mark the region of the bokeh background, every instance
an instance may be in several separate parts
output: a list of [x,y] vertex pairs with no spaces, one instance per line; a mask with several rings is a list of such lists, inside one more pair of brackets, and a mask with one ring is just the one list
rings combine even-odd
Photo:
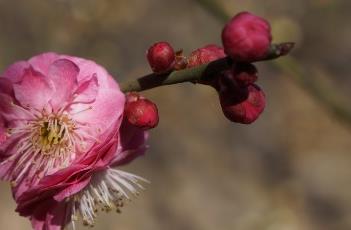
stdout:
[[[127,0],[0,0],[0,70],[13,62],[46,51],[54,51],[92,59],[104,66],[120,81],[138,77],[150,72],[145,59],[145,50],[156,41],[165,40],[188,53],[193,49],[209,43],[220,43],[220,34],[225,16],[248,10],[265,17],[272,23],[274,42],[294,41],[298,44],[292,55],[273,62],[259,64],[260,76],[259,83],[266,92],[268,104],[264,113],[256,123],[248,126],[230,123],[222,115],[216,93],[210,88],[199,85],[184,84],[154,89],[143,93],[158,104],[160,116],[160,125],[151,132],[150,147],[146,155],[138,159],[123,169],[147,178],[152,182],[140,197],[127,205],[121,214],[100,214],[95,229],[146,230],[310,230],[351,230],[351,157],[350,79],[351,42],[350,17],[351,0],[219,0],[215,1],[187,0]],[[17,215],[8,184],[0,183],[0,229],[22,230],[31,229],[29,221]]]

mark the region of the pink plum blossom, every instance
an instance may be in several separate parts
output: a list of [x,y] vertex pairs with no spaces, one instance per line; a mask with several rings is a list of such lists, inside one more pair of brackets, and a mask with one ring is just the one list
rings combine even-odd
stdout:
[[120,90],[118,85],[104,68],[94,62],[80,58],[52,53],[45,53],[24,61],[18,62],[10,66],[0,77],[0,178],[11,182],[14,197],[18,205],[16,210],[23,216],[29,217],[35,230],[59,230],[71,222],[75,222],[80,217],[84,224],[93,226],[98,209],[110,210],[114,208],[119,210],[125,199],[130,199],[130,194],[137,194],[144,179],[135,175],[116,169],[116,167],[127,163],[145,152],[147,133],[123,121],[125,96]]

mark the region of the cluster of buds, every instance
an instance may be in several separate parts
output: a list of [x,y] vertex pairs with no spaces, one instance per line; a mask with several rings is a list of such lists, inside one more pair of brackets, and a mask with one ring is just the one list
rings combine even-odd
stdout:
[[262,18],[247,12],[243,12],[233,17],[224,27],[222,33],[222,41],[223,47],[212,44],[194,50],[187,58],[183,56],[182,52],[175,52],[171,45],[166,42],[158,42],[151,46],[147,52],[147,57],[150,67],[156,75],[166,73],[173,70],[178,70],[184,68],[190,68],[205,64],[229,56],[232,60],[232,64],[231,68],[217,73],[208,79],[197,82],[202,84],[209,85],[216,89],[218,93],[221,107],[224,115],[231,121],[236,123],[249,124],[255,121],[263,111],[265,107],[265,95],[261,89],[254,83],[258,80],[257,68],[251,63],[264,58],[268,54],[272,39],[270,26],[268,22]]

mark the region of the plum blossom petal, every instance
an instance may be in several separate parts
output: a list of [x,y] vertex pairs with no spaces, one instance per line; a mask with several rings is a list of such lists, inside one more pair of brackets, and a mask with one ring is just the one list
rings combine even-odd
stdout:
[[30,67],[29,63],[28,63],[24,61],[20,61],[11,65],[4,71],[3,76],[8,79],[12,82],[15,83],[21,81],[23,76],[24,76],[25,71]]
[[[72,106],[72,113],[75,120],[83,124],[90,124],[90,127],[93,127],[93,130],[89,130],[95,133],[104,133],[104,131],[110,127],[112,123],[116,121],[122,115],[124,106],[125,99],[123,94],[119,91],[108,89],[100,89],[98,95],[93,103],[88,105],[82,104],[76,104]],[[111,100],[112,97],[115,100]]]
[[46,53],[40,54],[29,59],[28,62],[35,70],[45,76],[48,76],[50,67],[56,60],[60,59],[60,55],[57,54],[52,52],[48,52]]
[[78,88],[75,92],[76,97],[74,98],[74,102],[75,104],[79,103],[86,104],[94,102],[97,96],[99,88],[98,79],[96,74],[92,74],[94,75],[90,78],[91,79],[85,80],[80,84]]
[[64,58],[70,60],[75,63],[79,66],[80,70],[78,77],[78,81],[80,82],[89,78],[92,76],[92,73],[95,73],[99,80],[99,88],[115,89],[119,89],[119,88],[118,84],[114,81],[112,76],[107,72],[107,70],[93,61],[84,59],[78,57],[74,57],[65,55],[62,55],[59,57]]
[[5,123],[9,124],[13,124],[24,121],[24,120],[28,120],[33,118],[33,114],[32,114],[27,110],[22,107],[17,105],[14,103],[14,99],[10,96],[6,94],[0,93],[0,114],[4,117],[2,118],[8,122]]
[[52,83],[44,76],[30,68],[25,70],[25,74],[21,81],[22,82],[17,83],[13,85],[16,99],[20,102],[23,107],[28,108],[33,108],[38,110],[42,110],[46,106],[48,102],[51,98],[53,94],[54,89]]
[[53,83],[55,87],[55,91],[50,102],[53,108],[56,110],[63,104],[71,101],[73,94],[72,92],[76,89],[78,85],[77,78],[79,71],[79,67],[71,61],[66,59],[58,59],[51,64],[48,71],[48,77]]
[[9,79],[4,77],[0,77],[0,92],[4,94],[6,94],[12,96],[13,96],[13,90],[12,83]]

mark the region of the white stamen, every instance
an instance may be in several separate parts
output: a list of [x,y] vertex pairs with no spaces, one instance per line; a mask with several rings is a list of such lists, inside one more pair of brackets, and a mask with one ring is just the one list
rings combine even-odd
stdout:
[[[109,211],[115,208],[118,213],[123,204],[125,199],[129,200],[126,190],[131,193],[135,195],[139,194],[138,189],[143,187],[139,183],[140,181],[149,182],[145,179],[138,176],[115,169],[110,168],[97,174],[92,179],[90,185],[70,199],[69,201],[73,203],[72,208],[72,225],[75,229],[75,222],[77,219],[77,211],[83,219],[83,225],[94,226],[95,220],[99,208],[104,211]],[[125,191],[122,186],[126,188]]]
[[16,151],[8,158],[0,164],[5,164],[11,161],[17,162],[15,166],[12,170],[10,177],[13,177],[16,182],[21,181],[24,176],[28,175],[29,171],[33,171],[40,177],[44,176],[53,171],[67,166],[75,159],[79,150],[79,144],[85,141],[89,138],[86,132],[79,133],[85,126],[81,124],[77,125],[66,112],[54,113],[48,114],[45,108],[41,112],[36,109],[30,108],[29,112],[36,113],[34,114],[35,119],[19,122],[16,128],[7,129],[10,135],[15,135],[22,138],[16,147]]

